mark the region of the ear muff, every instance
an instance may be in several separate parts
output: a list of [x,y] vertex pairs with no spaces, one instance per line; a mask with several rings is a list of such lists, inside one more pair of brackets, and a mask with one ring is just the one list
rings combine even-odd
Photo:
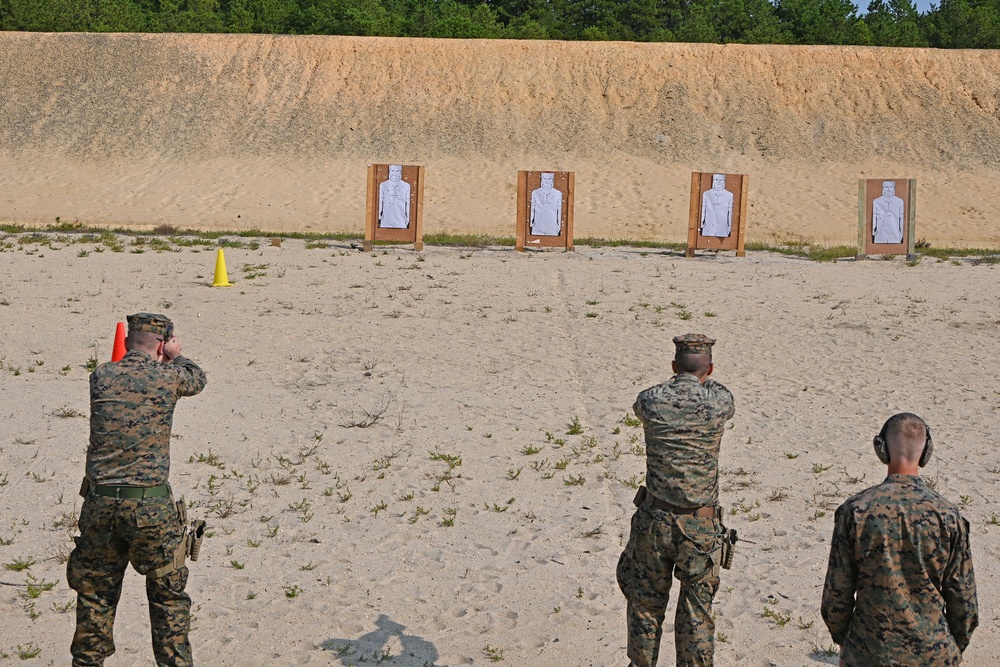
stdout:
[[[874,450],[877,456],[882,463],[888,465],[890,461],[890,456],[886,441],[886,431],[892,417],[884,423],[880,431],[873,440],[873,444]],[[924,449],[918,462],[918,466],[922,468],[926,466],[930,459],[933,451],[933,442],[930,430],[926,423],[921,420],[924,425],[926,437]]]
[[924,423],[926,436],[925,446],[918,463],[921,468],[925,467],[931,457],[933,450],[933,441],[929,427]]
[[890,456],[885,438],[888,422],[888,420],[883,426],[879,433],[875,437],[873,441],[874,450],[879,460],[884,464],[888,465],[890,461]]

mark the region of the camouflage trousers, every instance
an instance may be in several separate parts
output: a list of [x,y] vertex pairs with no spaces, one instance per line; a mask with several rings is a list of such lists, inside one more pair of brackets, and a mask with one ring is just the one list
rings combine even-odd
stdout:
[[[119,500],[90,494],[84,501],[79,522],[80,535],[69,558],[67,569],[68,584],[77,592],[77,624],[71,647],[74,667],[100,667],[106,658],[114,653],[113,626],[125,572],[129,562],[139,574],[146,574],[171,562],[176,548],[183,538],[184,529],[175,504],[169,497]],[[189,637],[191,599],[184,591],[188,577],[188,567],[182,567],[157,578],[146,577],[146,587],[154,656],[158,667],[185,667],[193,665]]]
[[720,525],[717,519],[675,514],[643,505],[633,515],[629,540],[617,566],[617,581],[627,600],[628,652],[632,667],[654,667],[657,663],[664,619],[673,576],[680,581],[680,589],[674,624],[676,663],[677,667],[708,667],[713,666],[715,625],[712,614],[712,601],[719,587]]

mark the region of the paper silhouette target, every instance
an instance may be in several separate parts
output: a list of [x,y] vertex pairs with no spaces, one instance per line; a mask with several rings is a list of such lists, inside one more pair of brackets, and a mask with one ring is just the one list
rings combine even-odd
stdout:
[[873,254],[903,254],[915,259],[915,216],[916,179],[864,179],[859,181],[859,242],[858,259]]
[[693,257],[695,249],[736,250],[737,256],[744,256],[748,176],[740,174],[706,173],[694,172],[692,176],[687,257]]
[[368,179],[364,249],[370,250],[374,241],[413,243],[416,250],[422,249],[422,219],[424,166],[389,164],[373,164],[368,166]]
[[527,247],[560,247],[573,250],[573,217],[574,173],[555,171],[519,171],[518,176],[518,185],[516,226],[516,249],[521,252]]

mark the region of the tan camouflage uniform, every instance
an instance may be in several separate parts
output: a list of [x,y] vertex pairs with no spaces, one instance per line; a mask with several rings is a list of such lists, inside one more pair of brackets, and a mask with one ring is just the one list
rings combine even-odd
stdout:
[[[179,397],[198,394],[206,385],[206,374],[193,362],[181,356],[168,363],[160,363],[141,350],[131,350],[118,362],[102,364],[90,376],[91,430],[86,467],[91,490],[84,501],[79,522],[80,534],[67,566],[68,583],[77,593],[77,624],[71,647],[74,667],[100,666],[115,650],[112,630],[126,566],[131,563],[136,571],[145,575],[170,563],[185,531],[171,496],[117,499],[95,494],[95,485],[150,488],[168,484],[169,446],[174,408]],[[159,577],[146,577],[154,656],[158,666],[186,667],[193,664],[188,636],[191,598],[184,592],[189,569],[181,567]],[[139,330],[168,335],[169,320],[161,315],[141,314],[129,317],[129,331]]]
[[[663,623],[673,576],[681,583],[675,619],[676,665],[686,667],[700,667],[713,665],[714,645],[713,599],[718,588],[722,525],[717,517],[705,517],[660,509],[646,502],[633,515],[628,543],[618,562],[617,581],[627,600],[628,652],[632,667],[651,667],[657,663]],[[646,482],[649,494],[680,509],[718,506],[718,457],[724,425],[734,414],[733,396],[723,385],[708,378],[703,384],[692,374],[677,374],[667,382],[641,392],[632,408],[644,425],[647,460]],[[689,340],[701,341],[710,354],[712,341],[698,334],[675,338],[679,353]]]
[[977,599],[969,540],[969,525],[954,505],[929,488],[918,476],[893,474],[882,483],[854,495],[837,509],[826,580],[822,601],[822,615],[834,641],[842,647],[842,660],[848,667],[957,666],[978,622]]

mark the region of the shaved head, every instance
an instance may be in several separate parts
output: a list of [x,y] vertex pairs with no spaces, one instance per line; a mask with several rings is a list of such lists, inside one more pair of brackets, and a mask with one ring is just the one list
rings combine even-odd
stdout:
[[924,450],[927,436],[927,430],[924,421],[919,417],[911,413],[900,413],[892,417],[886,422],[885,429],[886,443],[891,459],[915,462],[919,460]]
[[150,332],[142,331],[133,331],[128,334],[125,341],[126,350],[141,350],[155,356],[159,343],[164,340],[162,335]]
[[707,374],[712,364],[712,356],[709,354],[694,354],[687,353],[676,355],[674,361],[674,372],[691,374],[700,377]]

